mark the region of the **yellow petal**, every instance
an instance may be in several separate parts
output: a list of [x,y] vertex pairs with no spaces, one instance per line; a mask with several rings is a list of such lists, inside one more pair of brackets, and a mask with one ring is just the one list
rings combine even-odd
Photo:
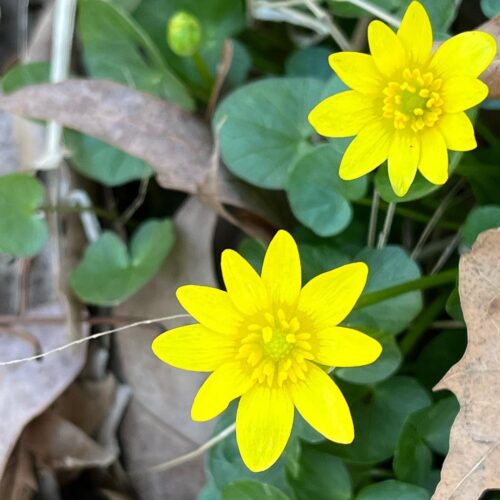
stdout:
[[342,160],[339,171],[340,177],[345,180],[352,180],[361,177],[375,169],[387,159],[390,145],[393,133],[380,122],[375,121],[366,125],[354,139],[347,148]]
[[489,90],[487,85],[475,78],[465,77],[454,77],[449,79],[445,80],[442,91],[442,95],[444,102],[444,110],[448,113],[457,113],[475,106],[483,101],[488,95]]
[[382,76],[378,71],[374,63],[373,59],[370,55],[356,52],[339,52],[330,55],[329,60],[330,65],[339,78],[349,87],[364,94],[378,94],[383,86]]
[[407,193],[416,175],[419,160],[420,150],[420,143],[419,136],[411,133],[401,132],[395,134],[391,146],[389,154],[388,166],[389,178],[393,189],[396,195],[402,197]]
[[419,1],[413,1],[407,9],[397,33],[398,37],[406,51],[409,65],[414,66],[423,66],[427,64],[432,54],[432,45],[433,41],[432,28],[429,17],[425,9]]
[[306,379],[290,386],[293,402],[304,419],[314,428],[328,439],[337,443],[350,444],[354,438],[354,430],[352,418],[346,401],[339,388],[325,372],[315,365],[309,363]]
[[265,255],[262,270],[262,279],[268,291],[271,301],[277,305],[289,307],[295,305],[299,295],[301,287],[301,266],[298,248],[296,243],[291,235],[284,230],[280,230],[274,237],[269,246]]
[[443,136],[438,127],[432,127],[423,132],[421,138],[421,147],[420,158],[418,168],[424,177],[430,182],[437,185],[442,185],[447,181],[448,177],[449,164],[447,147]]
[[394,32],[387,25],[380,21],[376,20],[370,23],[368,29],[368,38],[370,50],[372,56],[375,64],[379,71],[385,76],[390,77],[396,72],[401,71],[406,65],[406,53],[400,40]]
[[164,362],[181,369],[206,372],[214,370],[235,356],[236,346],[235,341],[229,337],[209,330],[201,325],[195,324],[172,329],[156,337],[152,345],[152,349],[155,355]]
[[238,446],[245,465],[253,472],[259,472],[267,469],[275,463],[282,453],[290,436],[293,422],[294,410],[292,400],[285,390],[261,385],[257,385],[242,396],[238,406],[236,422],[236,433]]
[[367,96],[355,91],[346,91],[332,96],[319,103],[311,112],[308,117],[309,121],[318,134],[328,137],[346,137],[356,135],[369,120],[373,118],[374,114],[374,107],[373,100]]
[[251,265],[242,257],[236,252],[232,250],[226,250],[222,253],[221,264],[222,272],[227,291],[231,300],[238,309],[244,314],[251,315],[266,308],[268,301],[267,291],[260,277]]
[[215,417],[224,411],[228,407],[229,403],[249,390],[253,383],[247,373],[242,372],[240,362],[230,362],[223,365],[211,374],[200,388],[194,400],[191,412],[192,419],[196,421],[206,421]]
[[368,272],[368,266],[362,262],[357,262],[342,266],[333,270],[318,275],[305,285],[301,292],[298,306],[298,310],[311,319],[316,330],[321,330],[338,325],[350,313],[361,294],[366,283]]
[[436,74],[439,78],[449,78],[457,76],[467,76],[473,78],[477,78],[491,63],[496,53],[497,47],[495,38],[486,33],[478,31],[470,31],[461,33],[447,40],[439,47],[431,61],[430,70]]
[[470,120],[465,113],[461,112],[459,113],[443,115],[439,121],[439,128],[445,139],[447,148],[456,151],[469,151],[475,149],[477,145],[472,124]]
[[339,327],[333,327],[321,331],[316,334],[318,341],[318,349],[315,353],[315,361],[326,366],[341,367],[353,367],[367,365],[372,363],[377,360],[382,351],[382,346],[378,341],[367,335],[354,329]]
[[198,322],[212,330],[229,334],[237,334],[243,319],[233,304],[227,292],[210,287],[194,285],[187,285],[178,288],[176,295],[180,303],[188,313],[192,315]]

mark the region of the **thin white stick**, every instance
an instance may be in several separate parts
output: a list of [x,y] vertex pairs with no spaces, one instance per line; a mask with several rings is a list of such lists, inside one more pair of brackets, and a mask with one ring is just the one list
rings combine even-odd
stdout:
[[89,341],[118,332],[139,326],[177,319],[184,318],[190,318],[191,316],[187,314],[179,314],[147,320],[140,321],[110,330],[101,332],[73,341],[69,343],[36,355],[4,362],[0,362],[0,367],[14,365],[26,362],[33,361],[46,357],[52,354],[60,352],[77,345],[83,344]]
[[202,455],[212,447],[224,439],[235,431],[235,424],[232,424],[218,434],[196,449],[176,458],[149,468],[141,471],[133,471],[128,473],[133,474],[141,474],[164,471],[168,470],[190,461]]
[[393,16],[384,10],[377,6],[366,0],[345,0],[348,2],[385,21],[389,24],[395,27],[399,27],[401,23],[401,20]]
[[[57,83],[67,79],[69,72],[76,7],[76,0],[56,0],[54,5],[53,22],[53,32],[51,62],[50,75],[50,82]],[[49,122],[47,126],[46,135],[46,144],[44,156],[36,163],[36,168],[47,170],[57,168],[64,155],[61,145],[62,139],[62,126],[55,122]]]
[[369,248],[373,248],[375,241],[376,227],[377,229],[378,211],[380,198],[377,190],[374,188],[371,208],[369,225],[367,245]]
[[386,245],[390,232],[394,216],[396,205],[395,203],[389,203],[382,232],[380,233],[377,245],[377,248],[380,249]]

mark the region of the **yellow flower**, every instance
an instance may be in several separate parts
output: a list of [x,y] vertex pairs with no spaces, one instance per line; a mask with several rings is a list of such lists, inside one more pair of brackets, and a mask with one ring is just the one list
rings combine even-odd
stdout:
[[340,390],[321,366],[351,367],[369,364],[377,359],[382,349],[377,341],[356,330],[337,326],[351,311],[365,286],[368,270],[364,263],[352,263],[319,275],[301,288],[301,267],[297,245],[289,233],[280,230],[270,244],[265,257],[261,276],[236,252],[226,249],[222,255],[222,270],[227,292],[208,287],[191,285],[180,287],[176,293],[180,303],[200,323],[174,329],[159,336],[153,343],[153,351],[163,361],[181,369],[206,372],[213,371],[199,390],[192,407],[191,417],[198,422],[214,418],[227,408],[231,401],[241,396],[236,416],[236,436],[241,455],[248,468],[255,472],[267,469],[280,457],[290,436],[295,407],[309,424],[331,441],[350,444],[354,438],[353,423],[348,406]]
[[483,32],[464,32],[446,41],[432,54],[433,41],[430,20],[423,6],[415,0],[409,5],[397,34],[379,20],[369,23],[368,38],[371,55],[352,52],[341,52],[330,55],[329,63],[340,79],[352,89],[327,98],[314,108],[309,116],[309,121],[319,134],[329,137],[343,137],[356,136],[345,152],[340,168],[340,177],[346,180],[356,179],[375,169],[387,159],[391,184],[397,196],[404,196],[411,185],[418,169],[427,180],[436,185],[444,184],[448,178],[448,149],[456,151],[469,151],[477,146],[472,125],[464,111],[478,104],[488,96],[488,87],[477,78],[495,58],[496,42],[492,36]]

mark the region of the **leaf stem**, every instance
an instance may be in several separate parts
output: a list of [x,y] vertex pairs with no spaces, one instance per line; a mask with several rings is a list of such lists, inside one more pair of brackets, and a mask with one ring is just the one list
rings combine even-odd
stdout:
[[458,270],[454,268],[431,276],[427,276],[410,281],[381,290],[369,293],[361,297],[355,307],[355,309],[359,309],[376,304],[409,292],[438,287],[442,285],[455,282],[457,277]]
[[368,248],[373,248],[375,241],[375,237],[377,224],[379,204],[380,204],[380,197],[376,188],[374,188],[372,202],[371,206],[369,226],[368,235],[368,239],[367,244]]
[[383,228],[378,240],[377,247],[379,249],[383,248],[386,244],[389,236],[393,221],[396,207],[396,203],[390,203],[388,206]]
[[214,80],[207,65],[205,61],[199,52],[197,52],[191,57],[204,83],[208,89],[212,89],[214,84]]
[[109,211],[103,208],[94,206],[88,207],[77,205],[72,206],[70,205],[42,205],[39,209],[47,213],[72,214],[79,214],[87,212],[93,213],[100,217],[112,220],[116,218],[116,215]]
[[401,21],[384,10],[377,6],[366,0],[345,0],[348,2],[381,19],[385,21],[395,27],[400,27]]

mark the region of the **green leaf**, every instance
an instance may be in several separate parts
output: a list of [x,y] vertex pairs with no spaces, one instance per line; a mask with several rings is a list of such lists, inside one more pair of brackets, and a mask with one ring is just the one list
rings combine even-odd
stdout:
[[[402,355],[396,342],[393,336],[387,336],[380,338],[376,335],[371,335],[381,342],[383,349],[382,353],[378,359],[371,365],[353,368],[337,368],[334,372],[336,377],[351,383],[358,384],[374,384],[385,380],[394,374],[400,366],[402,361]],[[371,332],[365,331],[368,335]]]
[[[367,15],[366,10],[356,6],[347,1],[337,0],[329,0],[331,10],[335,14],[340,16],[351,17],[363,17]],[[402,4],[403,0],[371,0],[370,3],[383,9],[388,12],[393,11],[399,7]]]
[[299,469],[295,475],[291,474],[288,475],[288,480],[294,492],[294,498],[297,500],[347,500],[351,499],[352,493],[352,486],[349,473],[343,462],[330,454],[322,452],[309,446],[305,446],[302,450],[299,465]]
[[457,330],[447,330],[439,334],[427,343],[419,355],[413,366],[413,372],[425,387],[432,389],[452,366],[461,359],[467,344],[467,338],[465,329],[459,329]]
[[2,86],[4,94],[9,94],[25,86],[35,84],[45,83],[49,81],[50,69],[49,63],[43,62],[33,62],[35,63],[19,64],[10,69],[4,76],[2,80]]
[[253,266],[256,271],[260,274],[261,272],[264,256],[265,256],[266,248],[260,241],[250,238],[246,238],[242,240],[238,248],[238,252]]
[[[394,246],[389,246],[382,249],[365,249],[355,257],[354,261],[363,261],[368,265],[369,271],[368,279],[364,294],[381,290],[389,287],[420,278],[421,274],[417,265],[402,248]],[[422,299],[421,292],[412,292],[357,310],[350,314],[346,322],[348,325],[361,326],[365,325],[376,330],[387,333],[396,334],[404,330],[418,314],[422,308]]]
[[307,443],[316,444],[325,441],[325,438],[318,432],[297,412],[295,412],[292,433]]
[[403,427],[394,458],[394,471],[398,479],[425,487],[428,484],[432,469],[432,450],[444,456],[448,453],[449,437],[452,424],[459,410],[458,402],[454,396],[449,396],[409,416]]
[[[418,171],[413,183],[405,196],[400,197],[395,194],[390,183],[388,174],[387,163],[378,168],[375,177],[375,185],[378,192],[384,201],[391,203],[400,203],[412,201],[419,199],[443,187],[429,183]],[[450,162],[449,169],[450,175],[454,172],[457,167],[459,162],[462,157],[463,153],[449,151]]]
[[107,78],[156,95],[172,101],[188,109],[194,108],[194,102],[185,87],[165,63],[159,51],[147,34],[130,16],[125,10],[104,0],[79,0],[79,21],[78,25],[83,47],[83,52],[85,64],[91,76],[95,78]]
[[244,480],[232,483],[224,487],[222,491],[222,500],[286,500],[290,498],[274,486],[253,480]]
[[312,129],[307,120],[307,115],[317,102],[318,96],[322,92],[323,85],[321,81],[311,78],[272,78],[251,83],[240,88],[228,96],[218,108],[214,120],[215,130],[221,123],[220,138],[221,155],[228,168],[237,176],[256,186],[273,189],[282,189],[286,184],[289,173],[300,156],[312,149],[309,139],[312,134]]
[[470,248],[474,243],[480,233],[489,229],[500,227],[500,206],[490,205],[489,206],[475,207],[468,215],[463,227],[462,238],[462,242]]
[[144,161],[129,155],[118,149],[106,143],[92,137],[70,130],[65,130],[64,137],[65,143],[71,154],[71,158],[72,166],[83,175],[99,182],[107,186],[118,186],[134,180],[140,179],[151,176],[153,172],[150,166]]
[[500,0],[481,0],[481,8],[483,12],[487,17],[492,18],[499,14],[500,14]]
[[352,208],[348,200],[355,200],[364,196],[367,188],[367,176],[348,182],[341,179],[338,172],[344,151],[339,148],[337,144],[333,143],[320,146],[302,156],[296,163],[289,177],[286,187],[291,208],[298,220],[321,236],[332,236],[339,233],[346,228],[352,218]]
[[410,484],[394,480],[389,480],[370,485],[362,489],[356,498],[356,500],[430,500],[430,494],[423,488]]
[[329,450],[339,457],[351,462],[360,463],[376,463],[389,459],[393,454],[404,422],[411,413],[429,405],[431,401],[427,392],[414,378],[397,376],[371,387],[341,385],[352,412],[356,435],[354,442],[350,445],[329,444]]
[[112,232],[104,232],[99,239],[88,246],[81,262],[71,275],[70,281],[72,288],[76,295],[86,303],[105,306],[110,306],[120,304],[147,283],[157,272],[174,243],[174,234],[171,220],[150,220],[141,225],[132,237],[129,251],[122,241]]
[[328,58],[332,51],[324,47],[307,47],[309,48],[300,49],[292,53],[285,63],[285,70],[287,75],[293,77],[315,77],[324,81],[331,79],[332,71],[328,63]]
[[[431,20],[434,34],[434,38],[439,37],[438,35],[446,32],[454,20],[458,11],[460,1],[456,0],[420,0],[427,12]],[[412,0],[404,0],[399,12],[401,18]]]
[[464,318],[461,306],[459,294],[457,286],[451,291],[450,296],[449,295],[445,308],[450,317],[457,321],[464,323]]
[[44,200],[44,189],[42,184],[34,177],[24,174],[12,174],[0,177],[0,252],[19,257],[31,257],[38,253],[42,248],[48,236],[48,230],[42,214],[38,211]]

